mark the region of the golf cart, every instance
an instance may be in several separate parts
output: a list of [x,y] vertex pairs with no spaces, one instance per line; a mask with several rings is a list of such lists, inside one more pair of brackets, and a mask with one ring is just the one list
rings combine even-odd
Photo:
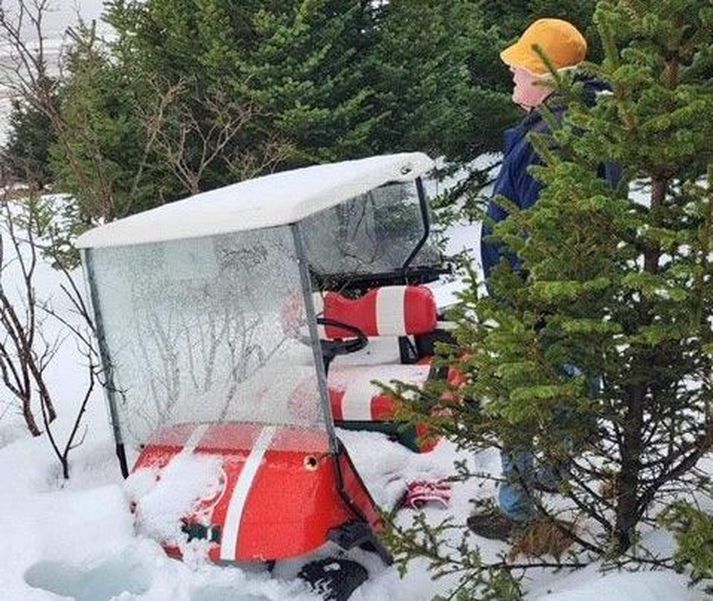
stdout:
[[[394,365],[384,377],[372,364],[361,381],[354,365],[332,370],[336,358],[360,352],[373,336],[426,337],[437,329],[437,312],[431,292],[418,284],[438,276],[434,255],[427,247],[427,211],[420,177],[434,166],[428,156],[413,152],[295,170],[242,182],[118,220],[85,233],[79,240],[106,375],[108,403],[122,474],[152,471],[158,481],[176,459],[199,455],[220,460],[219,483],[183,521],[183,529],[189,538],[204,539],[211,561],[272,565],[276,561],[309,556],[330,545],[341,553],[359,548],[389,563],[392,558],[376,536],[382,527],[375,504],[335,432],[335,423],[387,421],[389,399],[374,402],[370,379],[424,381],[431,372],[429,362],[416,351],[411,365]],[[326,584],[327,598],[345,599],[367,575],[365,568],[341,555],[306,563],[301,572],[308,581]],[[400,254],[384,254],[385,243],[399,231],[415,244]],[[402,232],[413,208],[425,229],[415,238]],[[378,213],[396,218],[390,230],[377,223]],[[169,554],[180,555],[180,548],[161,540]],[[373,245],[355,244],[365,231]],[[360,202],[377,210],[358,213]],[[390,210],[388,201],[396,201],[402,212]],[[364,400],[350,389],[355,380]],[[330,392],[326,371],[335,379]]]

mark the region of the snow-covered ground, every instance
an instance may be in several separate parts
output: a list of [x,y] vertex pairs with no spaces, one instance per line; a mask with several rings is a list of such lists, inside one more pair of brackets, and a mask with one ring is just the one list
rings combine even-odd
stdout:
[[[296,581],[281,581],[262,574],[249,574],[236,568],[202,565],[192,568],[166,557],[158,543],[135,534],[132,518],[110,440],[98,440],[76,450],[72,480],[62,488],[45,440],[21,439],[0,449],[0,528],[5,542],[0,553],[0,600],[47,601],[65,598],[81,601],[200,601],[317,600]],[[610,574],[604,577],[593,567],[571,574],[539,574],[528,585],[532,598],[541,601],[678,601],[703,599],[687,590],[685,578],[669,573]],[[442,476],[450,473],[457,455],[451,445],[443,444],[429,455],[416,455],[376,434],[345,432],[340,434],[377,501],[388,505],[401,493],[403,480],[425,476]],[[424,561],[415,561],[404,579],[400,579],[394,568],[379,571],[353,595],[354,601],[427,601],[448,589],[448,581],[432,582]],[[456,486],[449,513],[463,521],[470,510],[470,498],[492,494],[491,483]],[[496,472],[498,455],[486,449],[469,461],[480,470]],[[444,518],[443,509],[429,508],[426,514],[435,523]],[[485,542],[484,551],[493,555],[504,548],[497,543]],[[90,426],[101,429],[99,412],[95,410]],[[408,524],[411,512],[404,511],[400,521]]]
[[[138,532],[128,502],[138,483],[121,480],[103,398],[98,390],[92,399],[85,422],[88,429],[82,445],[72,453],[72,479],[65,484],[45,438],[32,439],[19,427],[17,417],[8,410],[0,420],[0,531],[4,543],[0,548],[0,601],[56,601],[63,598],[84,601],[238,601],[317,600],[298,580],[275,577],[230,567],[218,567],[195,561],[189,565],[167,558],[159,544]],[[459,455],[451,444],[442,442],[433,452],[419,456],[375,433],[339,432],[376,502],[390,508],[401,495],[406,481],[424,478],[440,478],[453,473],[455,460],[468,460],[473,471],[498,474],[499,458],[493,449],[485,449],[473,456]],[[547,601],[695,601],[703,596],[688,589],[685,577],[670,573],[599,573],[597,564],[573,573],[533,572],[525,582],[529,600]],[[414,561],[403,580],[395,568],[374,568],[371,579],[353,595],[353,601],[426,601],[449,590],[452,581],[433,581],[424,560]],[[81,398],[82,366],[73,346],[66,345],[51,375],[52,384],[61,391],[58,435],[65,434]],[[455,485],[449,509],[430,507],[425,510],[428,520],[435,524],[450,515],[463,524],[472,509],[472,500],[493,495],[495,485],[489,480]],[[461,224],[450,231],[450,251],[469,250],[474,256],[479,243],[478,225]],[[41,293],[55,293],[60,279],[48,266],[41,267]],[[459,282],[441,282],[434,287],[441,304],[451,303]],[[505,549],[503,544],[483,540],[482,549],[485,557],[494,557]],[[663,550],[672,543],[665,533],[653,533],[649,546]],[[407,526],[415,513],[403,509],[398,520]],[[375,344],[370,361],[382,350]],[[143,533],[157,526],[140,524]],[[3,399],[0,394],[0,416]]]

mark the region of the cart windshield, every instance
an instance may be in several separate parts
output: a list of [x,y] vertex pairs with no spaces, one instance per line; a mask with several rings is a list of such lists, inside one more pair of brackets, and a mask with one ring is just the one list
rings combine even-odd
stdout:
[[201,238],[87,250],[87,266],[106,362],[110,366],[113,391],[108,392],[123,443],[134,446],[144,444],[158,432],[182,424],[234,422],[290,426],[300,429],[325,429],[314,353],[309,337],[295,333],[305,331],[304,297],[292,230],[287,226]]
[[[311,216],[304,221],[303,228],[311,270],[319,281],[328,281],[333,278],[348,281],[348,275],[357,276],[398,273],[424,236],[424,226],[416,182],[387,184]],[[440,253],[435,247],[427,242],[412,262],[412,267],[435,266],[441,263]]]

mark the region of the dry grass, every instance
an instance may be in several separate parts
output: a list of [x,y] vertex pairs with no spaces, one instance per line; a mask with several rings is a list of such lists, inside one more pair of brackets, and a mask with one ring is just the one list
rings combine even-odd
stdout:
[[600,489],[600,493],[603,498],[609,500],[613,500],[617,498],[619,493],[619,484],[616,475],[610,474],[602,483]]
[[511,560],[520,555],[531,557],[553,556],[557,561],[568,550],[574,541],[567,531],[575,533],[575,526],[572,522],[561,521],[555,522],[551,520],[541,519],[533,522],[514,537],[509,554]]

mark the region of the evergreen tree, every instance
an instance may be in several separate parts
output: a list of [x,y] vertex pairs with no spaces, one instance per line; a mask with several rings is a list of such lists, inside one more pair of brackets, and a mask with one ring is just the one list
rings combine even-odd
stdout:
[[[241,133],[223,147],[212,168],[206,172],[203,187],[211,187],[268,170],[368,154],[378,119],[371,102],[372,93],[363,73],[369,58],[373,35],[372,8],[367,4],[353,0],[291,0],[287,2],[238,2],[227,0],[176,3],[159,0],[140,2],[118,0],[109,7],[109,20],[120,33],[119,52],[140,78],[160,81],[164,89],[183,81],[186,93],[177,100],[175,113],[190,113],[193,124],[200,123],[203,133],[218,121],[215,112],[205,108],[222,103],[223,116],[242,112],[250,115]],[[235,165],[254,166],[245,173],[236,173]],[[201,134],[189,146],[202,144]]]
[[[533,450],[544,465],[569,467],[561,472],[567,509],[556,508],[532,491],[528,491],[543,519],[574,541],[573,552],[584,551],[600,556],[634,554],[642,524],[652,523],[672,492],[696,488],[695,465],[713,446],[711,371],[713,367],[713,332],[709,324],[713,308],[713,200],[709,185],[713,172],[713,95],[708,78],[713,40],[713,7],[698,0],[600,0],[595,16],[605,51],[603,63],[584,68],[612,88],[592,107],[581,98],[581,85],[558,76],[560,90],[569,107],[561,124],[546,109],[542,109],[553,133],[532,136],[544,164],[532,171],[545,185],[536,206],[522,212],[501,198],[509,217],[495,227],[495,237],[520,259],[517,270],[505,258],[491,276],[492,296],[481,296],[475,281],[456,316],[459,322],[457,363],[471,378],[461,394],[481,401],[479,411],[470,404],[448,406],[449,414],[429,418],[433,426],[463,447],[475,450],[490,445],[512,451]],[[414,401],[404,400],[405,407],[425,420],[444,405],[438,388]],[[615,190],[601,177],[603,165],[615,163],[624,169],[624,178]],[[467,552],[472,569],[482,569],[482,562]]]
[[[373,153],[419,150],[447,157],[461,165],[484,151],[501,149],[501,131],[518,118],[510,99],[510,75],[498,57],[498,52],[536,16],[552,13],[586,24],[590,1],[558,7],[550,0],[541,0],[518,8],[517,3],[494,4],[471,0],[443,3],[425,0],[372,3],[359,0],[250,0],[244,3],[233,0],[113,0],[107,3],[105,18],[117,33],[105,55],[108,77],[100,76],[101,87],[79,102],[99,121],[123,121],[130,128],[143,121],[144,137],[152,142],[147,153],[144,141],[127,132],[121,141],[130,156],[124,169],[139,168],[133,158],[153,166],[154,196],[162,202],[265,172],[313,162],[351,158]],[[70,69],[66,89],[80,88],[78,69]],[[47,130],[38,124],[35,132],[23,128],[21,137],[41,137]],[[75,176],[74,189],[86,187]],[[72,178],[64,168],[62,177],[66,183]],[[133,137],[137,146],[132,148],[127,137]],[[142,200],[127,207],[144,206]],[[69,101],[62,105],[71,113]]]
[[518,119],[518,111],[511,101],[511,77],[506,66],[499,60],[499,52],[506,43],[497,27],[486,25],[480,3],[472,0],[457,0],[447,3],[430,0],[391,0],[379,32],[379,39],[374,58],[375,80],[380,104],[388,115],[379,136],[379,146],[385,151],[408,150],[423,150],[434,156],[446,155],[452,161],[467,162],[487,151],[496,151],[502,148],[502,131]]
[[79,28],[74,33],[74,43],[65,65],[68,75],[62,83],[58,93],[61,120],[58,132],[55,127],[57,139],[51,149],[51,166],[57,182],[58,189],[71,195],[74,200],[73,212],[76,222],[71,229],[88,227],[97,220],[107,221],[154,206],[159,199],[160,177],[145,163],[146,127],[137,111],[129,81],[121,65],[113,61],[108,49],[95,35],[93,29]]
[[2,150],[2,159],[4,168],[8,171],[7,175],[15,179],[26,182],[38,189],[42,189],[52,181],[52,176],[49,164],[50,149],[56,139],[56,135],[47,114],[23,100],[14,100],[8,122],[8,139]]
[[217,187],[271,170],[280,164],[285,153],[264,107],[256,104],[248,82],[247,57],[254,50],[258,40],[253,21],[259,6],[270,6],[264,2],[235,2],[231,0],[216,0],[171,2],[163,0],[144,2],[117,0],[108,5],[107,19],[119,34],[112,53],[129,75],[129,85],[139,111],[149,118],[145,119],[147,127],[152,125],[152,116],[160,106],[160,125],[153,124],[155,160],[174,175],[176,192],[164,200]]
[[359,0],[301,0],[282,4],[279,10],[260,10],[254,18],[258,42],[250,55],[248,73],[256,101],[275,117],[273,125],[292,143],[295,150],[294,162],[305,163],[341,160],[370,154],[375,141],[379,139],[382,117],[374,103],[370,65],[374,41],[375,11],[370,5]]
[[76,199],[70,221],[72,233],[98,220],[109,220],[208,189],[291,166],[369,154],[378,118],[371,104],[372,94],[362,75],[373,37],[372,10],[368,4],[346,0],[294,0],[287,2],[217,0],[151,1],[117,0],[108,3],[105,17],[117,34],[108,45],[97,39],[91,27],[77,27],[59,91],[59,116],[52,124],[59,138],[53,148],[52,166],[62,189]]
[[676,567],[681,570],[690,568],[691,579],[695,582],[706,581],[708,593],[713,593],[713,515],[691,502],[680,501],[673,504],[666,512],[661,523],[675,534],[678,547],[675,555]]

